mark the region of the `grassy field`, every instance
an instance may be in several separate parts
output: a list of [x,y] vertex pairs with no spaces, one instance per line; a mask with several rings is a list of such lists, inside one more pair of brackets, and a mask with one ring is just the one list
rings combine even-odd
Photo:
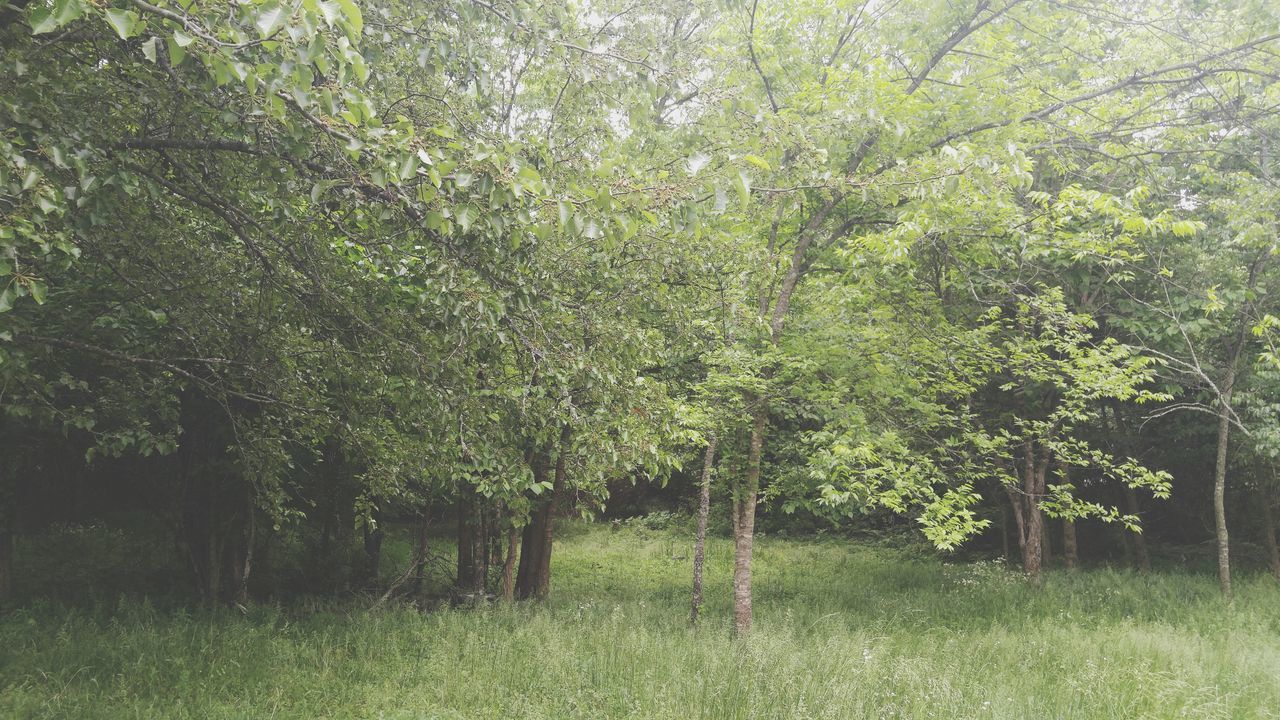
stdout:
[[86,609],[33,601],[0,617],[0,718],[1027,718],[1280,718],[1280,586],[1264,576],[1242,577],[1234,609],[1219,600],[1214,577],[1163,572],[1146,577],[1108,570],[1050,573],[1040,590],[995,563],[944,564],[925,556],[843,541],[762,540],[758,543],[756,632],[746,641],[732,641],[728,633],[730,542],[714,539],[709,549],[709,602],[701,628],[687,626],[688,539],[674,532],[578,526],[556,548],[552,600],[545,604],[421,612],[402,606],[369,612],[367,602],[255,605],[248,613],[159,610],[139,599],[101,600]]

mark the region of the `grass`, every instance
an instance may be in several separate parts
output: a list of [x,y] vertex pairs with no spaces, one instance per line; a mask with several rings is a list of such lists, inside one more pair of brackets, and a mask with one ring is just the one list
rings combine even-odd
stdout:
[[163,610],[129,596],[80,608],[33,601],[0,617],[0,717],[27,718],[1020,718],[1280,718],[1280,587],[1263,575],[1241,578],[1234,608],[1225,607],[1210,576],[1165,572],[1144,576],[1122,571],[1051,572],[1039,590],[994,562],[948,565],[918,554],[843,541],[760,540],[756,548],[756,631],[744,642],[728,638],[730,542],[713,539],[708,555],[708,605],[700,628],[687,626],[688,539],[672,532],[579,525],[556,548],[552,598],[548,603],[420,613],[404,606],[371,611],[355,600],[255,606],[248,613]]

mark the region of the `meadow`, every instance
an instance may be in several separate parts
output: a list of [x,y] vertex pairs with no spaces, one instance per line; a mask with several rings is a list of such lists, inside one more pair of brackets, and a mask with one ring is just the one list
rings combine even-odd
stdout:
[[708,603],[699,627],[688,625],[689,540],[683,531],[573,524],[557,546],[549,602],[423,611],[402,603],[372,609],[368,596],[256,603],[246,609],[195,610],[126,593],[78,604],[30,598],[0,615],[0,718],[992,718],[1280,718],[1280,587],[1263,574],[1241,577],[1234,606],[1223,603],[1212,575],[1165,570],[1146,575],[1120,570],[1050,571],[1038,588],[998,561],[944,562],[923,552],[843,539],[759,539],[756,572],[756,629],[747,640],[732,640],[729,631],[730,540],[712,538],[708,553]]

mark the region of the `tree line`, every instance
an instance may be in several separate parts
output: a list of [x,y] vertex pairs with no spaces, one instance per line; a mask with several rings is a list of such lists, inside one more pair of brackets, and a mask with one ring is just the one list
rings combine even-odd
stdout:
[[456,530],[455,585],[462,593],[545,598],[558,518],[605,513],[617,483],[676,483],[699,495],[692,615],[698,617],[705,532],[713,505],[728,511],[734,540],[734,631],[750,631],[756,511],[853,527],[885,513],[902,518],[941,551],[998,533],[1035,577],[1056,532],[1068,566],[1078,563],[1077,523],[1113,523],[1142,566],[1150,565],[1142,518],[1163,502],[1212,525],[1223,594],[1231,595],[1229,489],[1260,512],[1271,564],[1280,579],[1273,521],[1280,428],[1275,281],[1280,10],[1264,0],[1127,4],[1031,0],[791,2],[664,0],[546,4],[513,0],[221,2],[13,0],[0,14],[0,438],[0,595],[12,590],[14,534],[57,518],[136,512],[173,537],[196,593],[212,602],[245,602],[283,536],[299,540],[311,574],[333,590],[376,580],[384,528],[394,521],[415,526],[415,561],[390,591],[420,585],[433,521]]

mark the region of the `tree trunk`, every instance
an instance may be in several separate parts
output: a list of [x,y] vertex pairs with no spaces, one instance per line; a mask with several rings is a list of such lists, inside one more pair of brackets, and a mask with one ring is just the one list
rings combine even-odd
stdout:
[[0,527],[0,601],[6,600],[12,596],[13,590],[13,570],[14,534],[11,526],[4,522]]
[[414,573],[412,583],[412,594],[419,597],[423,591],[427,562],[429,517],[425,509],[419,512],[419,520],[417,526],[414,557],[417,564]]
[[[555,515],[566,484],[566,467],[571,428],[565,426],[561,433],[551,490],[541,506],[532,514],[531,521],[525,528],[522,539],[514,596],[519,599],[544,599],[549,592],[549,580]],[[535,481],[543,481],[548,473],[549,451],[540,451],[534,454],[532,462]]]
[[1070,518],[1063,518],[1063,549],[1065,565],[1069,569],[1073,570],[1077,568],[1079,563],[1075,521]]
[[1046,567],[1052,565],[1053,551],[1052,536],[1053,536],[1051,524],[1048,518],[1044,518],[1042,522],[1043,531],[1042,546],[1042,566]]
[[703,574],[706,534],[708,521],[712,471],[719,438],[713,433],[709,439],[705,454],[700,486],[699,507],[693,562],[693,580],[690,623],[696,625],[703,602]]
[[362,571],[366,585],[375,586],[380,572],[381,554],[384,533],[380,523],[376,523],[375,516],[375,526],[371,529],[366,525],[363,538],[364,564]]
[[514,577],[515,565],[519,549],[518,540],[519,535],[516,527],[513,525],[507,529],[507,548],[502,570],[501,595],[504,600],[511,601],[514,597]]
[[[1126,529],[1125,532],[1132,536],[1134,556],[1140,572],[1149,573],[1151,569],[1150,558],[1145,538],[1144,532],[1133,532]],[[1141,517],[1140,505],[1135,489],[1125,484],[1124,488],[1127,513]]]
[[1216,531],[1220,588],[1223,595],[1230,601],[1232,595],[1229,555],[1229,541],[1225,510],[1225,495],[1228,445],[1230,428],[1230,412],[1231,392],[1235,376],[1234,361],[1227,369],[1222,395],[1219,400],[1217,446],[1214,481],[1214,515]]
[[546,521],[547,504],[545,504],[533,513],[528,524],[523,528],[514,592],[515,598],[522,600],[534,598],[537,583],[536,572],[541,563],[538,559],[541,549],[541,538],[544,537],[543,527]]
[[746,472],[739,499],[738,516],[735,531],[735,558],[733,582],[734,623],[733,628],[735,636],[743,636],[750,632],[752,624],[752,562],[755,519],[761,469],[762,449],[768,410],[761,404],[753,413],[753,426],[751,431]]
[[1009,562],[1011,558],[1010,554],[1009,531],[1008,523],[1009,513],[1008,508],[1001,506],[1001,532],[1002,554],[1005,563]]
[[221,562],[222,552],[222,543],[216,531],[213,518],[213,503],[210,503],[209,510],[210,518],[207,533],[207,552],[205,572],[206,576],[206,586],[208,590],[208,599],[210,603],[218,603],[221,599],[221,580],[223,569]]
[[1269,557],[1271,571],[1276,580],[1280,582],[1280,546],[1277,542],[1277,536],[1275,524],[1272,500],[1270,493],[1263,491],[1261,500],[1264,524],[1264,538]]
[[15,582],[14,572],[15,533],[19,510],[16,464],[4,463],[0,468],[0,603],[13,596]]
[[[1075,520],[1071,517],[1066,517],[1062,519],[1063,537],[1063,552],[1065,566],[1070,570],[1077,569],[1079,562]],[[1069,465],[1060,461],[1059,467],[1063,483],[1070,486],[1070,469]]]
[[246,495],[246,518],[243,539],[245,544],[241,553],[233,551],[231,555],[232,571],[234,582],[234,602],[243,606],[249,602],[248,586],[253,566],[256,537],[256,526],[254,512],[252,491],[248,491]]
[[548,596],[553,546],[553,533],[556,516],[562,509],[567,481],[567,454],[570,446],[571,430],[567,424],[561,432],[557,457],[554,473],[552,495],[549,502],[549,511],[543,529],[544,536],[541,553],[539,559],[540,564],[535,592],[536,597],[541,600]]
[[[1144,534],[1140,532],[1135,532],[1122,527],[1121,538],[1126,558],[1131,558],[1143,574],[1149,573],[1151,568],[1149,553]],[[1111,409],[1113,436],[1116,446],[1123,452],[1126,448],[1126,437],[1122,430],[1122,421],[1119,401],[1114,399],[1109,404]],[[1126,484],[1123,488],[1127,513],[1141,518],[1141,509],[1136,490]]]
[[481,579],[479,583],[481,592],[487,589],[487,583],[490,572],[490,535],[491,531],[490,512],[481,507],[475,516],[478,524],[473,553],[478,557],[479,575]]
[[1022,545],[1024,572],[1038,581],[1041,573],[1043,561],[1044,517],[1040,505],[1040,499],[1043,493],[1045,477],[1044,467],[1037,467],[1033,441],[1028,440],[1023,443],[1024,467],[1025,539]]
[[457,506],[457,547],[456,588],[460,593],[483,593],[485,578],[483,570],[484,552],[480,530],[477,523],[476,501],[470,489],[463,490]]
[[1134,564],[1136,561],[1131,539],[1132,533],[1127,529],[1121,526],[1118,531],[1122,547],[1122,551],[1126,564]]

